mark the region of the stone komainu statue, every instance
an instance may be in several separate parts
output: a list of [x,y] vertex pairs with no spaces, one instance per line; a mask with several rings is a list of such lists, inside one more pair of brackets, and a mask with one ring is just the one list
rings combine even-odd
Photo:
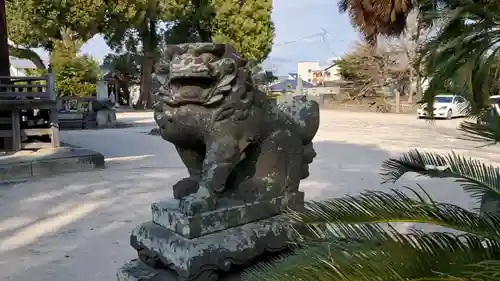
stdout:
[[187,214],[206,210],[211,208],[207,198],[218,198],[222,197],[249,202],[268,199],[298,190],[300,180],[309,176],[308,166],[316,155],[312,145],[312,140],[319,128],[319,105],[313,101],[308,101],[304,98],[295,99],[292,103],[279,106],[274,105],[265,94],[252,85],[249,69],[245,68],[246,62],[230,45],[210,43],[195,43],[169,46],[158,63],[154,74],[155,116],[162,138],[174,144],[189,173],[189,177],[181,180],[174,187],[174,198],[190,199],[184,209]]

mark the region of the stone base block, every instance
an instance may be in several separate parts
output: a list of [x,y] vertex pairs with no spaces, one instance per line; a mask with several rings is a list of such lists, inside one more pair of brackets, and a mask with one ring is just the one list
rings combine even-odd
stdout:
[[287,208],[295,208],[303,206],[304,202],[304,192],[295,192],[264,201],[248,203],[240,202],[229,199],[221,199],[217,201],[217,209],[213,211],[203,213],[192,216],[185,215],[179,208],[179,200],[172,199],[172,200],[153,203],[152,208],[153,222],[166,228],[171,231],[188,238],[194,238],[251,222],[271,217],[281,213]]
[[295,232],[282,216],[276,216],[271,218],[235,227],[192,239],[187,238],[152,222],[146,222],[134,229],[131,235],[131,244],[138,252],[141,261],[154,268],[170,269],[175,271],[180,281],[219,281],[219,273],[229,271],[233,265],[250,265],[254,259],[266,253],[284,250],[289,246],[288,242]]
[[[174,271],[165,269],[155,269],[148,266],[139,260],[135,259],[124,265],[118,270],[117,277],[117,281],[179,281],[179,279]],[[220,277],[220,281],[241,281],[240,273],[235,273]]]
[[103,155],[97,152],[87,149],[63,147],[58,148],[44,149],[35,152],[23,153],[19,152],[8,156],[0,156],[0,183],[7,183],[13,181],[45,176],[49,176],[62,173],[84,171],[94,169],[100,169],[105,167],[105,160]]

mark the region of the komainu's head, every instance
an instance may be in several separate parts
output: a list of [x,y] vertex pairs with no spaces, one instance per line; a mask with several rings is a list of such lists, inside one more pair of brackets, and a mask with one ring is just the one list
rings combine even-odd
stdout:
[[239,84],[247,82],[237,78],[243,74],[246,61],[230,46],[225,44],[205,43],[191,43],[189,44],[174,45],[167,47],[162,57],[156,66],[154,77],[157,84],[155,88],[156,94],[160,96],[162,100],[171,106],[179,106],[187,104],[211,105],[222,101]]

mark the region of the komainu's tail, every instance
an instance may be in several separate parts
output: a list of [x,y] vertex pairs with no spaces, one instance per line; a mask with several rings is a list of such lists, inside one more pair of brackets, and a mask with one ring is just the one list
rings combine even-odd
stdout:
[[309,165],[317,155],[313,147],[312,141],[319,128],[320,117],[319,104],[315,101],[310,101],[304,96],[300,97],[294,98],[292,102],[278,105],[279,108],[291,119],[298,125],[303,147],[301,179],[307,178],[309,175]]
[[284,103],[278,105],[279,109],[287,115],[298,125],[300,134],[304,145],[310,143],[313,139],[318,130],[320,121],[319,114],[319,104],[315,101],[308,100],[304,95],[299,97],[294,97],[291,103]]

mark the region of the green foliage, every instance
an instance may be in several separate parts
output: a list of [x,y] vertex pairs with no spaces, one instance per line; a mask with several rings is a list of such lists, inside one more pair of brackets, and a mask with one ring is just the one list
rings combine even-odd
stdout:
[[85,41],[91,38],[101,30],[102,20],[106,11],[106,1],[102,0],[68,0],[64,1],[44,0],[14,0],[6,2],[8,31],[9,39],[17,44],[29,47],[43,47],[47,49],[51,48],[52,41],[62,39],[61,31],[70,30],[70,35],[72,40],[81,39]]
[[215,16],[212,25],[212,33],[214,42],[228,43],[234,46],[245,58],[251,62],[260,63],[267,57],[271,50],[274,36],[274,25],[271,19],[272,5],[272,0],[245,1],[223,0],[213,0],[213,5],[215,8]]
[[66,39],[66,40],[56,42],[51,59],[51,65],[53,70],[56,90],[60,96],[77,96],[84,97],[91,96],[96,91],[95,83],[102,77],[98,63],[90,57],[85,55],[81,56],[77,54],[78,51],[81,46],[81,43],[70,41]]
[[169,14],[171,17],[165,39],[168,44],[175,44],[188,42],[207,41],[213,41],[219,43],[229,43],[248,60],[254,65],[260,63],[267,57],[271,50],[274,36],[274,25],[271,20],[272,4],[271,0],[244,1],[222,0],[198,1],[187,1],[177,0],[170,10]]
[[142,58],[139,54],[130,52],[119,54],[111,54],[106,55],[103,61],[103,67],[128,80],[134,80],[138,81],[140,74],[140,67],[142,62]]
[[[105,27],[105,37],[111,47],[119,53],[126,51],[131,51],[131,47],[137,48],[134,52],[142,55],[141,66],[141,94],[138,102],[146,106],[151,102],[150,91],[151,82],[150,78],[154,63],[154,58],[161,52],[160,48],[165,44],[176,44],[197,41],[214,41],[222,43],[230,43],[244,56],[252,62],[259,62],[265,59],[271,50],[274,29],[271,19],[272,2],[268,0],[251,1],[241,2],[229,0],[196,1],[180,0],[161,1],[153,0],[142,0],[138,1],[126,0],[117,0],[109,3],[108,7],[109,11]],[[166,30],[161,29],[162,24],[166,26]]]
[[434,13],[428,14],[428,18],[439,20],[441,27],[436,36],[423,48],[422,53],[427,75],[430,77],[429,86],[424,95],[423,101],[428,103],[429,108],[433,106],[435,96],[445,89],[451,89],[456,93],[462,93],[471,104],[470,115],[481,115],[489,106],[489,95],[498,93],[499,67],[499,55],[498,57],[500,34],[497,27],[500,20],[500,4],[496,1],[487,0],[475,1],[470,0],[462,1],[441,0],[439,5]]
[[157,25],[159,22],[168,20],[174,15],[176,10],[182,7],[174,1],[140,0],[139,1],[125,0],[119,0],[117,1],[111,1],[108,6],[109,9],[104,32],[105,37],[110,47],[120,52],[124,51],[123,46],[129,47],[127,50],[132,46],[138,46],[142,44],[141,49],[147,48],[145,51],[154,50],[158,44],[159,39]]

